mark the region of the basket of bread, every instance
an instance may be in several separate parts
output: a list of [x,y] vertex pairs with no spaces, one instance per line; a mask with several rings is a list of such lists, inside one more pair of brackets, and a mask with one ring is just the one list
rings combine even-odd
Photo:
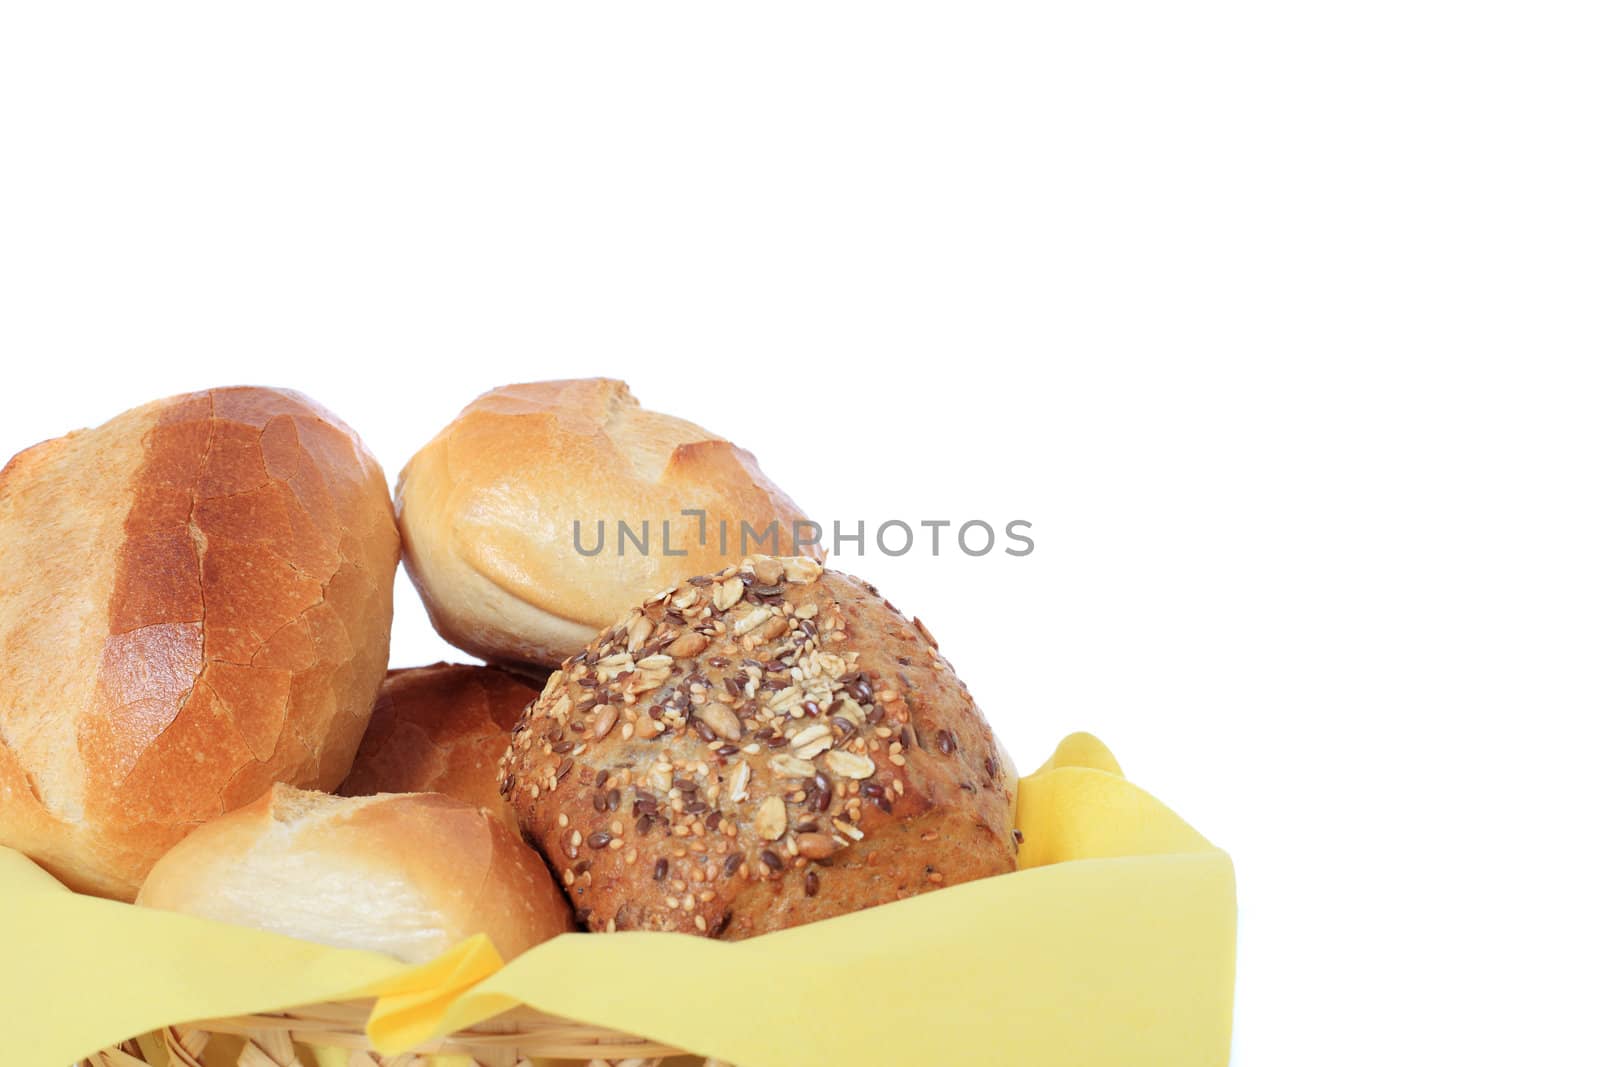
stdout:
[[[405,465],[394,491],[357,434],[304,395],[270,388],[224,388],[163,400],[19,453],[0,476],[0,1049],[25,1066],[354,1067],[427,1063],[507,1067],[556,1061],[697,1064],[1226,1063],[1231,1019],[1234,899],[1229,858],[1124,775],[1098,740],[1075,734],[1023,779],[923,619],[903,616],[872,583],[836,570],[801,532],[806,517],[744,450],[688,421],[642,409],[620,382],[591,380],[508,386],[479,397]],[[402,560],[439,634],[481,662],[389,668],[394,583]],[[699,537],[586,547],[581,525],[611,516],[693,516]],[[726,532],[771,532],[755,551]]]

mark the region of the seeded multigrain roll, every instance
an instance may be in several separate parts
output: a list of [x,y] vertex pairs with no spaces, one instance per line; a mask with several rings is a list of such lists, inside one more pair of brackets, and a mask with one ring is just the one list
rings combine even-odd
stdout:
[[1009,812],[1014,789],[992,732],[920,621],[907,621],[869,585],[805,559],[758,557],[714,575],[693,578],[650,600],[561,666],[519,724],[502,767],[502,782],[526,835],[541,846],[590,930],[666,930],[737,939],[818,920],[1016,868]]

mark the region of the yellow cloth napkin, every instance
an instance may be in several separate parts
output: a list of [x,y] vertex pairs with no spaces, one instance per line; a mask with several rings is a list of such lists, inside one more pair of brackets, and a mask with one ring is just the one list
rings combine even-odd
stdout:
[[430,1026],[456,994],[499,969],[503,962],[485,937],[475,937],[426,965],[410,968],[382,954],[333,949],[264,932],[73,894],[16,851],[0,848],[0,1061],[33,1067],[63,1067],[91,1052],[169,1024],[282,1009],[305,1004],[383,996],[385,1032],[402,1038],[419,1015]]
[[163,1025],[327,1001],[379,997],[367,1030],[379,1052],[398,1052],[521,1003],[581,1021],[644,1035],[747,1067],[986,1063],[1120,1065],[1219,1065],[1228,1062],[1234,959],[1234,883],[1230,860],[1163,805],[1124,779],[1113,756],[1091,736],[1067,738],[1044,767],[1021,782],[1022,871],[736,944],[667,934],[567,935],[547,943],[504,966],[480,937],[422,968],[408,968],[382,956],[323,948],[260,932],[75,896],[15,853],[0,852],[0,1017],[18,1063],[60,1066],[96,1049]]

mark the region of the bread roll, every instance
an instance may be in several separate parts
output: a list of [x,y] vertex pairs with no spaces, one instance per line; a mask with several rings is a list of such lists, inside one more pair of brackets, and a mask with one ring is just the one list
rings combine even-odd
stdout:
[[541,845],[592,930],[667,930],[737,939],[853,911],[1016,868],[1008,780],[991,729],[923,626],[900,615],[871,586],[805,559],[756,558],[660,594],[610,628],[557,672],[523,722],[503,765],[504,782],[522,825]]
[[[407,566],[437,630],[454,645],[486,659],[553,665],[579,650],[601,629],[652,592],[688,576],[713,571],[741,558],[741,521],[764,533],[776,521],[777,545],[769,540],[758,550],[794,553],[794,524],[804,518],[792,501],[762,475],[753,455],[687,421],[641,409],[623,382],[594,379],[504,386],[477,399],[413,458],[401,474],[396,492]],[[620,541],[619,520],[637,534],[649,523],[649,552]],[[575,548],[575,522],[587,551],[606,533],[604,552],[587,556]],[[685,509],[705,510],[704,544],[699,518],[683,515]],[[721,545],[722,522],[729,523],[729,549]],[[670,556],[661,527],[670,523]]]
[[571,910],[538,855],[519,841],[501,821],[466,803],[437,794],[407,794],[345,799],[278,785],[254,803],[201,826],[155,865],[138,897],[139,904],[267,930],[326,945],[386,953],[408,963],[423,963],[478,932],[486,935],[507,960],[543,941],[573,928]]
[[515,828],[515,817],[498,790],[498,764],[508,746],[513,728],[539,692],[532,682],[497,668],[439,663],[430,667],[391,670],[383,683],[371,720],[350,773],[339,792],[350,797],[383,793],[438,792],[495,812]]
[[353,432],[325,410],[299,394],[264,388],[232,388],[180,396],[139,407],[99,427],[46,442],[15,456],[0,473],[0,844],[24,851],[73,889],[131,901],[150,865],[194,825],[253,800],[277,780],[333,790],[347,773],[386,667],[398,537],[382,470]]

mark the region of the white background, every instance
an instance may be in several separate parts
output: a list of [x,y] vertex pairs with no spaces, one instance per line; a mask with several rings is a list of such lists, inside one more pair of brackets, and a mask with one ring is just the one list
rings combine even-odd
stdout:
[[[756,451],[771,476],[819,519],[1031,519],[1039,548],[1031,557],[843,559],[929,623],[1026,770],[1074,728],[1102,735],[1130,773],[1235,856],[1241,907],[1235,1064],[1595,1062],[1596,651],[1600,595],[1595,364],[1600,248],[1596,28],[1581,4],[1335,4],[589,5],[581,15],[493,5],[8,6],[0,32],[0,455],[174,391],[247,381],[300,387],[358,427],[391,474],[476,393],[508,381],[605,374],[626,378],[646,404],[694,419]],[[395,662],[448,657],[402,578]]]

